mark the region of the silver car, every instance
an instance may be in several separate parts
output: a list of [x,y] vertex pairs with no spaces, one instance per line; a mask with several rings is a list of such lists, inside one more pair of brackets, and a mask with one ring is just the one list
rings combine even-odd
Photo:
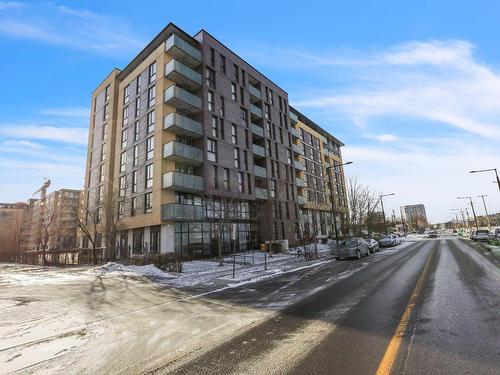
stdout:
[[470,238],[475,241],[488,241],[489,237],[489,230],[483,230],[479,229],[474,232],[473,233]]
[[362,256],[368,256],[370,252],[367,243],[361,238],[350,238],[341,242],[338,247],[335,248],[334,251],[335,258],[338,260],[342,258],[352,258],[361,259]]
[[371,253],[375,253],[375,252],[379,251],[379,245],[377,241],[369,238],[365,240],[369,249],[369,250]]
[[379,242],[380,247],[391,247],[396,245],[394,237],[390,235],[386,235],[388,236],[382,236]]

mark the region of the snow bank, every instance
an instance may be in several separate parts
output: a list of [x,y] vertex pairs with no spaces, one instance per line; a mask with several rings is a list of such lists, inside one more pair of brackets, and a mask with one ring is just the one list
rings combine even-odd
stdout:
[[108,262],[106,264],[92,268],[87,272],[104,274],[107,273],[117,273],[132,276],[136,276],[152,278],[159,279],[169,278],[173,277],[172,275],[159,269],[152,264],[142,266],[130,265],[125,265],[113,262]]

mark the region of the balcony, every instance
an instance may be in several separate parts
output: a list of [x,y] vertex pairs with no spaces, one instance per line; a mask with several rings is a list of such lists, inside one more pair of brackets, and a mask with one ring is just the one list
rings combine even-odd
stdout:
[[266,168],[255,165],[254,166],[254,172],[255,176],[260,177],[266,178],[267,176],[267,170]]
[[301,146],[296,144],[292,144],[292,148],[294,153],[302,155],[303,154],[302,149],[302,147]]
[[298,121],[298,116],[294,113],[290,111],[289,116],[292,124],[296,124]]
[[296,160],[294,160],[294,165],[295,169],[297,169],[301,171],[305,171],[306,169],[304,164]]
[[251,95],[260,100],[261,100],[261,91],[257,88],[251,84],[249,84],[249,91]]
[[268,193],[267,189],[261,188],[255,188],[255,194],[257,199],[268,199]]
[[176,108],[192,114],[199,113],[202,109],[202,100],[199,96],[195,95],[184,89],[176,85],[172,85],[165,90],[164,95],[164,99],[165,103]]
[[206,216],[205,214],[204,207],[199,205],[193,205],[172,203],[168,204],[162,205],[161,210],[161,214],[162,220],[169,221],[173,220],[177,221],[190,220],[204,220]]
[[200,88],[202,84],[202,78],[201,74],[190,68],[184,64],[174,59],[172,59],[169,63],[165,65],[165,77],[174,82],[178,84],[191,90],[196,90]]
[[203,178],[199,176],[193,175],[184,174],[179,172],[171,171],[163,174],[163,188],[173,190],[185,192],[202,192],[204,188]]
[[203,152],[201,149],[188,145],[176,141],[172,141],[168,143],[163,145],[163,157],[164,159],[186,164],[195,165],[201,165],[203,161]]
[[302,188],[303,188],[307,187],[307,185],[306,181],[300,178],[296,178],[295,180],[296,184],[297,187]]
[[178,36],[174,34],[167,39],[165,46],[165,50],[167,54],[178,60],[192,68],[196,67],[200,65],[202,61],[202,52]]
[[263,115],[263,113],[262,109],[252,104],[251,103],[250,110],[251,114],[257,117],[257,118],[262,119]]
[[329,149],[325,146],[323,146],[322,151],[323,155],[328,157],[329,155]]
[[265,149],[259,145],[253,144],[253,151],[254,155],[264,158],[265,158]]
[[256,138],[263,138],[264,136],[264,129],[260,126],[256,124],[252,123],[251,124],[252,133],[258,137]]
[[300,132],[295,128],[291,127],[290,130],[291,133],[293,138],[298,139],[300,138]]
[[177,113],[171,113],[164,117],[164,130],[168,131],[172,133],[186,137],[195,139],[200,138],[203,134],[203,129],[202,124],[187,117]]
[[297,203],[300,205],[305,205],[307,202],[306,198],[300,195],[297,195]]

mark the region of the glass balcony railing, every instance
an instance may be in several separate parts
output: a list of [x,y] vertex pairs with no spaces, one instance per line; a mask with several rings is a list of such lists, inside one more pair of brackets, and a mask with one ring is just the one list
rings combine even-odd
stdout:
[[296,182],[296,186],[302,188],[308,187],[307,186],[306,181],[300,178],[296,178],[295,180]]
[[329,156],[329,149],[324,146],[322,149],[322,152],[324,156]]
[[253,144],[253,153],[258,156],[263,157],[265,157],[265,149],[259,145]]
[[302,151],[302,147],[300,145],[294,144],[292,146],[293,151],[298,154],[302,154],[303,153]]
[[172,203],[168,204],[162,205],[161,210],[161,214],[162,220],[174,220],[178,221],[189,220],[204,220],[206,217],[204,207],[199,205],[193,205]]
[[254,172],[255,176],[266,178],[267,176],[267,172],[266,168],[260,166],[254,165]]
[[298,116],[294,113],[290,111],[289,116],[292,123],[293,124],[297,123],[298,121]]
[[203,178],[199,176],[193,175],[184,174],[179,172],[171,171],[163,174],[163,188],[168,189],[179,191],[190,192],[199,192],[203,191],[204,187],[204,183]]
[[262,109],[252,104],[251,103],[250,109],[251,113],[258,117],[262,118],[263,117],[263,113]]
[[305,205],[307,201],[306,198],[300,195],[297,195],[297,203],[300,205]]
[[257,199],[268,199],[268,193],[267,189],[261,188],[255,188],[255,194]]
[[302,163],[296,160],[294,160],[294,167],[297,169],[301,171],[305,171],[305,165]]
[[194,90],[199,88],[202,84],[202,78],[201,74],[190,68],[186,65],[174,59],[165,65],[165,77],[174,82],[187,87]]
[[250,94],[251,94],[259,99],[261,99],[261,91],[257,88],[251,84],[248,85],[250,86],[248,86]]
[[163,146],[163,157],[168,160],[170,160],[181,163],[196,165],[201,165],[203,161],[203,152],[201,149],[175,141],[171,141]]
[[202,52],[187,42],[177,35],[174,34],[169,37],[165,43],[165,49],[166,53],[187,65],[191,67],[195,67],[201,64],[202,60]]
[[203,134],[203,129],[202,124],[187,117],[177,113],[171,113],[164,117],[164,130],[183,136],[190,138],[200,138]]
[[300,132],[296,129],[292,127],[290,129],[292,136],[292,137],[296,138],[300,138]]
[[165,103],[174,107],[185,111],[191,113],[196,113],[202,110],[202,100],[199,96],[195,95],[184,89],[176,85],[172,85],[166,89],[164,95],[164,99]]
[[256,135],[263,138],[264,136],[264,129],[260,126],[253,123],[251,123],[252,132]]

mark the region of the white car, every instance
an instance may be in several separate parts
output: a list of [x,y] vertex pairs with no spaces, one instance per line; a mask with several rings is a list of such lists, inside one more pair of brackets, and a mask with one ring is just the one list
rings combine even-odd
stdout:
[[479,229],[477,230],[472,232],[471,239],[475,241],[488,241],[490,237],[490,233],[489,230]]

